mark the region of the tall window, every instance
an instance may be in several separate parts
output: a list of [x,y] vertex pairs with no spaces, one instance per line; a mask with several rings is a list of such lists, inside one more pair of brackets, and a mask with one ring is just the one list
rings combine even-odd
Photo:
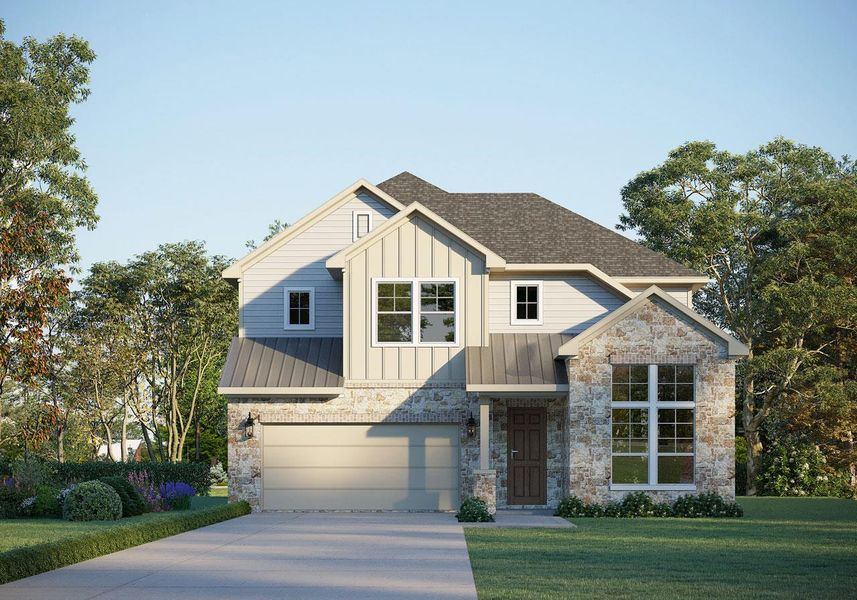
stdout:
[[374,343],[378,345],[439,345],[450,346],[457,344],[456,299],[456,280],[447,280],[395,279],[395,280],[375,280]]
[[612,388],[612,484],[644,487],[693,485],[694,480],[694,370],[692,365],[614,365]]
[[368,211],[354,211],[352,215],[353,234],[352,238],[354,242],[368,234],[372,227],[372,213]]
[[542,281],[514,281],[511,283],[512,289],[512,309],[511,320],[512,324],[526,325],[528,324],[537,325],[542,323]]
[[284,292],[285,316],[284,328],[295,330],[307,330],[314,329],[314,288],[285,288]]

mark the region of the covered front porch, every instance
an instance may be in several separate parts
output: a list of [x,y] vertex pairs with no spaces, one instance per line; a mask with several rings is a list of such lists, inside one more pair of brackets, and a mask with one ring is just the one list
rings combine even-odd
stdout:
[[478,398],[479,468],[474,473],[473,495],[487,501],[489,508],[528,509],[555,507],[568,490],[568,376],[565,361],[557,358],[558,349],[570,336],[555,334],[494,334],[488,347],[467,349],[467,391],[476,393]]

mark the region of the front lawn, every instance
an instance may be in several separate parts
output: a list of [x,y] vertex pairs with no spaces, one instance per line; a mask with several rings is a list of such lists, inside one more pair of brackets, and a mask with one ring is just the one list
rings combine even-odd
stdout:
[[464,529],[480,599],[607,598],[614,600],[621,598],[857,598],[857,501],[825,498],[738,498],[746,513],[742,519],[572,519],[577,529]]
[[[123,525],[139,522],[147,522],[154,523],[171,515],[180,515],[181,511],[175,512],[149,513],[140,516],[125,518],[115,521],[97,521],[77,522],[65,521],[61,519],[37,519],[31,518],[0,520],[0,552],[18,547],[29,546],[85,533],[101,531]],[[226,498],[202,497],[193,497],[191,505],[191,511],[226,504]]]

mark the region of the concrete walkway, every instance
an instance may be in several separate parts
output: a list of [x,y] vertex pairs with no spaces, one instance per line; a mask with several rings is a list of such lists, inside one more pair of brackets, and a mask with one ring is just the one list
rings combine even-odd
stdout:
[[0,599],[69,600],[97,598],[101,600],[150,598],[160,600],[233,599],[251,600],[298,599],[476,599],[476,592],[462,528],[450,514],[422,513],[261,513],[238,518],[0,586]]

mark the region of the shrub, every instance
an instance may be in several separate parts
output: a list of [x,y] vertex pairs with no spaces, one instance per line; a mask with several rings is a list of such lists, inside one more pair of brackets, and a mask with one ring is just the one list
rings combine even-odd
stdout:
[[54,486],[42,485],[37,487],[33,505],[30,512],[30,516],[45,518],[58,518],[62,516],[62,506],[58,497],[60,490]]
[[17,548],[0,553],[0,584],[26,577],[107,554],[208,525],[251,513],[249,503],[242,502],[168,515],[159,518],[125,522],[99,531],[62,538],[36,545]]
[[555,513],[558,516],[566,518],[597,517],[628,518],[653,517],[699,517],[720,518],[739,517],[743,516],[743,509],[736,503],[726,501],[717,494],[686,495],[678,498],[672,504],[665,502],[655,503],[649,495],[644,492],[631,492],[618,502],[610,502],[606,504],[587,504],[575,496],[568,496],[561,501]]
[[481,499],[473,497],[468,497],[462,503],[460,509],[456,516],[459,522],[493,522],[494,518],[488,510],[486,502]]
[[620,516],[628,518],[655,516],[655,504],[651,497],[644,492],[633,492],[626,495],[619,504],[619,508]]
[[57,464],[57,478],[61,484],[65,484],[97,479],[109,476],[117,476],[127,479],[129,474],[142,472],[146,473],[150,482],[156,487],[167,482],[183,482],[193,487],[198,495],[206,495],[210,487],[210,468],[207,463],[199,462],[182,462],[178,463],[158,462],[111,462],[90,461],[78,463],[67,463]]
[[43,485],[52,485],[56,484],[56,470],[54,464],[38,457],[32,455],[28,457],[22,457],[13,462],[11,467],[16,485],[19,490],[30,495],[34,495],[37,488]]
[[185,510],[190,508],[190,498],[196,494],[194,488],[183,482],[169,482],[162,484],[159,488],[159,492],[165,510]]
[[144,512],[160,512],[162,509],[162,500],[158,490],[150,480],[147,472],[143,471],[133,472],[128,474],[127,478],[129,482],[135,489],[141,497],[144,505]]
[[0,485],[0,518],[5,519],[15,518],[20,516],[20,508],[21,504],[29,495],[19,490],[13,485],[5,485]]
[[210,485],[217,485],[221,484],[227,480],[227,474],[222,465],[222,463],[218,462],[210,468],[209,475]]
[[116,491],[108,485],[100,481],[87,481],[80,484],[67,494],[63,506],[63,519],[74,521],[115,520],[122,517],[122,502]]
[[849,497],[851,492],[847,475],[842,472],[838,472],[827,464],[826,458],[818,447],[812,443],[794,438],[785,438],[774,442],[764,456],[761,471],[757,479],[762,494],[776,496],[822,496]]
[[736,503],[726,501],[717,494],[700,494],[698,495],[684,495],[675,500],[672,505],[673,516],[679,517],[692,518],[704,517],[709,518],[726,518],[743,516],[743,509]]
[[122,503],[122,517],[128,517],[143,514],[145,505],[142,497],[132,484],[128,480],[121,477],[103,477],[98,480],[113,488],[119,496]]

